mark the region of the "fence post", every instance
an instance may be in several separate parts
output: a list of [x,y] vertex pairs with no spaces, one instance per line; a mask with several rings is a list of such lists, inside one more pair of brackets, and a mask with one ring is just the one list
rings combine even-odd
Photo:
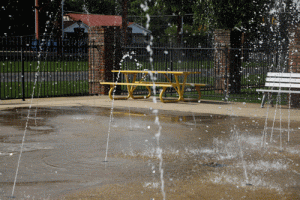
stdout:
[[24,57],[23,42],[23,36],[21,36],[21,66],[22,70],[21,74],[22,82],[22,101],[25,101],[25,82],[24,77],[25,79],[24,70]]
[[227,95],[229,94],[228,91],[229,88],[228,85],[229,80],[228,73],[229,68],[228,70],[229,58],[228,60],[229,56],[229,49],[230,48],[226,47],[224,49],[225,59],[226,60],[222,62],[225,62],[225,71],[224,80],[225,78],[224,83],[224,101],[227,101],[228,100]]

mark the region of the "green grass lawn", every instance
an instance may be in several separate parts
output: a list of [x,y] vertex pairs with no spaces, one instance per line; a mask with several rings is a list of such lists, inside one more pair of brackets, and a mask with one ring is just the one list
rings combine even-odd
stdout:
[[[53,82],[37,82],[34,88],[34,82],[29,82],[25,83],[25,97],[28,98],[32,98],[32,93],[35,98],[36,97],[44,97],[61,96],[65,96],[80,95],[80,94],[84,95],[88,94],[89,90],[88,81],[61,81],[57,82],[51,81]],[[1,91],[0,90],[1,97],[0,99],[5,99],[22,98],[22,83],[10,82],[8,83],[1,83],[0,87]],[[33,93],[33,89],[34,91],[34,95]]]
[[[139,70],[147,69],[149,70],[153,68],[155,70],[166,71],[164,70],[173,71],[192,71],[196,70],[197,71],[201,71],[201,69],[214,69],[214,62],[210,60],[197,60],[193,61],[172,62],[174,63],[166,62],[154,62],[152,63],[143,61],[141,62],[130,61],[124,62],[121,64],[122,69]],[[43,72],[48,72],[63,71],[67,72],[76,71],[88,71],[88,67],[89,65],[88,61],[39,61],[41,62],[35,61],[24,61],[24,72],[34,72],[38,71]],[[18,72],[22,72],[21,61],[0,61],[0,73]],[[241,63],[243,68],[252,68],[256,66],[264,67],[266,64],[256,63],[245,63]]]
[[[38,72],[36,71],[45,72],[53,72],[60,71],[69,72],[84,71],[88,71],[88,61],[39,61],[41,62],[35,61],[24,61],[24,72]],[[22,66],[21,61],[0,61],[0,73],[11,73],[22,72]]]

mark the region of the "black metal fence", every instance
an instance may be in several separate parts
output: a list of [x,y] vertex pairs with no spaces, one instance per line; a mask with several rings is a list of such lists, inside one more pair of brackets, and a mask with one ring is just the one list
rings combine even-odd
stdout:
[[[204,83],[209,86],[202,88],[202,97],[205,98],[223,100],[239,100],[243,101],[246,98],[253,101],[259,101],[261,94],[256,93],[256,89],[264,87],[266,73],[270,71],[278,71],[282,72],[287,70],[287,50],[277,51],[269,51],[265,49],[253,48],[226,49],[210,48],[199,48],[172,46],[151,46],[151,48],[144,45],[137,46],[132,45],[124,48],[124,58],[121,63],[122,69],[142,70],[181,71],[194,71],[202,73],[190,76],[187,81],[191,83]],[[230,89],[232,80],[232,76],[230,70],[226,71],[232,63],[235,52],[239,52],[240,64],[235,75],[239,77],[239,88],[236,92],[232,93]],[[186,93],[188,97],[196,94],[193,88],[188,88]],[[146,94],[148,89],[142,88],[135,91],[136,94]],[[163,75],[156,75],[155,81],[167,81]],[[170,88],[165,94],[171,96],[176,95],[176,92]],[[225,62],[215,57],[217,56],[229,58]],[[120,76],[120,81],[125,81],[124,77]],[[149,75],[148,82],[153,80]],[[126,93],[126,88],[124,88],[124,93]],[[231,57],[228,56],[230,52]]]
[[86,39],[69,39],[64,41],[49,37],[43,37],[38,41],[32,36],[22,37],[4,37],[0,38],[0,75],[1,79],[0,84],[0,99],[26,98],[37,97],[71,96],[88,94],[88,48]]
[[[191,83],[204,83],[209,86],[202,88],[202,97],[206,98],[222,100],[226,99],[239,100],[243,100],[246,98],[257,102],[260,96],[255,90],[264,86],[265,78],[268,71],[278,71],[283,72],[287,71],[287,57],[288,53],[287,49],[283,49],[274,51],[269,49],[249,48],[230,49],[222,48],[201,48],[197,47],[168,45],[152,46],[133,44],[122,49],[123,55],[120,65],[122,69],[141,70],[184,71],[196,71],[202,73],[189,76],[187,81]],[[62,41],[49,37],[45,37],[37,41],[32,36],[26,37],[6,37],[0,38],[0,99],[67,96],[84,95],[89,95],[89,59],[94,57],[89,50],[87,39],[70,39]],[[231,63],[235,54],[239,57],[240,63],[235,76],[238,76],[239,88],[234,93],[228,89],[234,81],[231,72],[227,70]],[[187,88],[186,96],[192,96],[197,94],[193,88]],[[141,87],[134,91],[138,94],[143,94],[148,92],[146,88]],[[165,95],[172,96],[177,95],[173,88],[169,88]],[[156,75],[155,81],[167,81],[163,75]],[[123,87],[120,93],[125,93],[127,88]],[[124,77],[121,75],[119,81],[125,81]],[[226,57],[225,61],[216,57]],[[147,81],[153,81],[149,76]]]
[[[220,73],[217,68],[214,67],[214,53],[215,49],[207,48],[195,48],[187,47],[183,48],[178,46],[151,47],[151,48],[144,46],[132,46],[124,48],[125,58],[121,63],[122,69],[140,70],[144,70],[171,71],[197,71],[202,73],[189,76],[187,82],[192,83],[205,83],[210,85],[203,88],[206,95],[211,95],[224,96],[224,93],[222,92],[215,93],[215,91],[220,89],[215,87],[215,77]],[[167,79],[161,74],[156,74],[154,80],[154,81],[163,82],[167,82]],[[166,95],[172,96],[177,94],[173,88],[169,88],[166,92]],[[141,88],[134,91],[138,94],[148,93],[146,88]],[[190,96],[196,94],[193,88],[190,88],[187,94]],[[149,81],[153,81],[152,77],[148,76],[146,80]],[[123,76],[120,76],[120,82],[125,80]]]

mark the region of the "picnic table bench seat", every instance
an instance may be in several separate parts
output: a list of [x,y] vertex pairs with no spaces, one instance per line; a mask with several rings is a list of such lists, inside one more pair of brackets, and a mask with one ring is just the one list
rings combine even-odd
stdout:
[[[126,100],[130,97],[133,99],[140,99],[149,98],[151,95],[151,88],[149,87],[161,87],[163,88],[160,93],[159,97],[162,103],[171,102],[178,102],[179,100],[180,99],[170,100],[164,100],[163,96],[167,88],[173,87],[176,90],[178,90],[175,83],[163,82],[139,82],[137,81],[133,83],[113,82],[100,82],[100,84],[106,85],[110,85],[109,95],[110,99],[115,100]],[[124,97],[113,97],[113,93],[114,89],[117,85],[123,85],[128,86],[128,91],[128,96]],[[183,83],[179,83],[182,87],[182,85],[195,87],[196,91],[198,92],[198,96],[197,100],[198,102],[201,98],[201,87],[207,86],[207,84],[184,83]],[[148,94],[145,96],[134,96],[133,94],[133,90],[134,90],[139,86],[144,86],[148,89]]]

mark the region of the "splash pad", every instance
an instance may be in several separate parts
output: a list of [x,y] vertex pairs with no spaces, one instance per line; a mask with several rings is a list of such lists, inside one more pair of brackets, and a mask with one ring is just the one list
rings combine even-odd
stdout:
[[[104,162],[109,115],[110,111],[108,98],[95,104],[96,97],[91,100],[73,100],[73,107],[55,107],[65,104],[65,101],[55,103],[41,101],[35,117],[30,118],[20,169],[20,178],[16,185],[15,196],[32,199],[47,199],[102,198],[111,199],[115,198],[130,199],[161,199],[160,176],[158,169],[159,161],[157,157],[155,135],[158,130],[153,111],[159,115],[162,128],[161,133],[160,144],[162,151],[166,199],[189,199],[208,198],[219,199],[223,198],[232,199],[248,198],[293,199],[299,197],[299,128],[296,120],[291,119],[291,140],[287,143],[287,134],[283,128],[283,150],[280,150],[279,139],[279,129],[275,126],[273,134],[273,141],[270,141],[270,128],[267,135],[268,143],[265,147],[261,144],[265,121],[264,114],[260,115],[258,104],[225,104],[218,102],[204,102],[200,103],[180,104],[181,108],[176,111],[172,111],[172,105],[159,103],[153,106],[152,100],[142,100],[141,104],[135,103],[136,108],[130,107],[134,101],[116,102],[111,127],[111,132],[108,155],[108,162]],[[12,178],[16,164],[23,129],[28,108],[16,108],[3,111],[1,123],[1,156],[2,196],[9,197],[12,184]],[[281,127],[287,127],[287,121],[283,118]],[[254,112],[246,114],[240,110],[246,111],[247,107]],[[91,107],[81,106],[77,108],[76,104],[87,105],[89,101]],[[107,108],[97,107],[103,103]],[[211,113],[200,112],[205,111],[211,110]],[[298,114],[296,109],[292,116]],[[270,113],[272,117],[272,108],[270,108]],[[257,110],[253,109],[257,105]]]

